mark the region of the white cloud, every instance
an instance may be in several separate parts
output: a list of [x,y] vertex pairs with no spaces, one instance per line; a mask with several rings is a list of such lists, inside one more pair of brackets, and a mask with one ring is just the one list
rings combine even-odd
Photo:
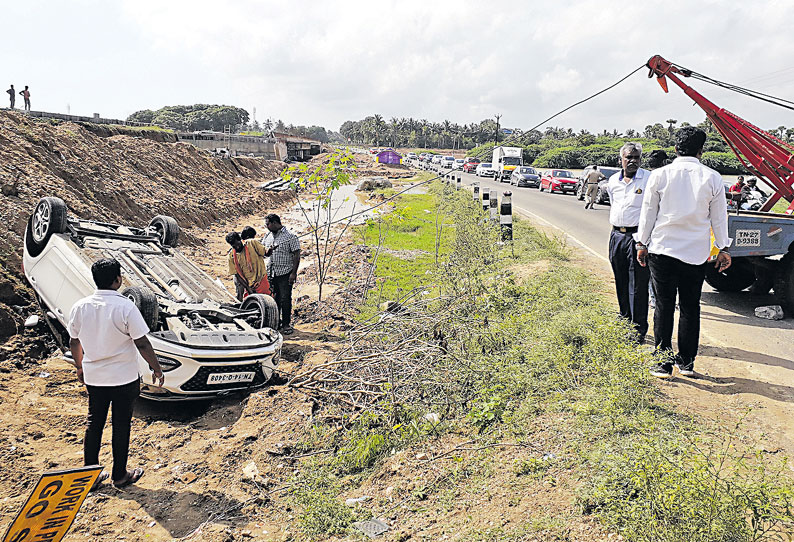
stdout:
[[[378,112],[384,115],[470,122],[501,113],[504,126],[527,127],[613,82],[656,54],[714,77],[791,98],[794,63],[784,60],[794,41],[789,29],[794,3],[770,0],[761,2],[668,0],[664,4],[615,1],[502,1],[498,3],[471,0],[391,1],[338,0],[334,2],[237,0],[231,3],[206,0],[78,0],[68,3],[30,0],[9,5],[3,15],[20,22],[3,35],[7,43],[21,45],[2,49],[0,62],[9,78],[19,84],[30,84],[35,106],[62,112],[70,102],[73,112],[124,116],[135,110],[179,103],[226,103],[257,110],[259,119],[269,116],[298,124],[317,123],[336,130],[342,121]],[[672,118],[698,123],[705,116],[675,87],[666,95],[641,73],[608,92],[554,120],[553,124],[580,129],[642,129],[646,124]],[[763,127],[794,124],[794,115],[695,81],[693,85],[712,100]]]
[[562,93],[568,94],[573,90],[577,90],[581,82],[581,76],[577,70],[570,68],[566,68],[560,65],[556,65],[553,70],[543,73],[536,86],[545,95],[556,95]]

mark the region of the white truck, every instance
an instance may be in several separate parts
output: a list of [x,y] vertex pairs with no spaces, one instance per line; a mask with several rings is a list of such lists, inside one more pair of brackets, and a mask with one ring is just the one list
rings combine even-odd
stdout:
[[494,172],[494,178],[500,180],[509,179],[514,169],[523,165],[522,160],[522,149],[518,147],[512,147],[496,146],[493,151],[492,168]]

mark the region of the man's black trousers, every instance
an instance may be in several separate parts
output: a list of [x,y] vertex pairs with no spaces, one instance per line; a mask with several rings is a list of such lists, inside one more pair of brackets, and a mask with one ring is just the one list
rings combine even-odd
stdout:
[[273,277],[270,281],[271,290],[273,293],[273,297],[279,309],[280,315],[280,327],[289,327],[291,322],[292,302],[292,290],[293,286],[290,282],[289,278],[289,274]]
[[610,237],[609,248],[609,257],[614,275],[620,315],[633,323],[640,337],[644,337],[648,329],[648,297],[650,273],[647,267],[642,267],[637,261],[635,243],[632,232],[622,232],[613,230]]
[[139,383],[137,379],[129,384],[114,386],[96,386],[86,385],[89,397],[89,406],[84,444],[84,455],[85,465],[98,465],[102,435],[109,408],[112,404],[112,445],[113,461],[112,478],[115,482],[125,478],[127,474],[127,462],[130,438],[130,429],[134,403],[139,395]]
[[697,354],[699,340],[700,320],[700,298],[707,264],[693,265],[665,255],[649,254],[648,258],[656,304],[654,319],[654,333],[656,349],[672,351],[672,337],[677,293],[679,309],[678,344],[680,361],[686,364],[693,362]]

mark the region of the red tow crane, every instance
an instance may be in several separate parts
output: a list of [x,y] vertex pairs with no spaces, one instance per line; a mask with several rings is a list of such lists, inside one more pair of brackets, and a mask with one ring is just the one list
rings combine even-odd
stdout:
[[[794,214],[794,147],[723,108],[717,106],[684,82],[679,77],[688,77],[696,75],[705,80],[711,79],[672,63],[657,54],[648,60],[647,65],[650,69],[649,78],[655,75],[664,92],[668,92],[667,78],[678,86],[703,110],[738,158],[746,167],[774,187],[775,191],[761,207],[760,211],[769,211],[781,197],[790,203],[785,214]],[[738,87],[731,85],[720,84],[735,91]],[[772,97],[759,93],[754,93],[758,97]]]

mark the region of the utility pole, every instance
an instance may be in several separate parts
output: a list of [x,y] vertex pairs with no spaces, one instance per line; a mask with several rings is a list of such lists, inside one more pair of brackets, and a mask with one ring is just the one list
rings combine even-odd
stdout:
[[499,128],[500,125],[499,122],[502,115],[497,114],[496,116],[495,114],[496,122],[495,142],[495,146],[498,146],[498,142]]

